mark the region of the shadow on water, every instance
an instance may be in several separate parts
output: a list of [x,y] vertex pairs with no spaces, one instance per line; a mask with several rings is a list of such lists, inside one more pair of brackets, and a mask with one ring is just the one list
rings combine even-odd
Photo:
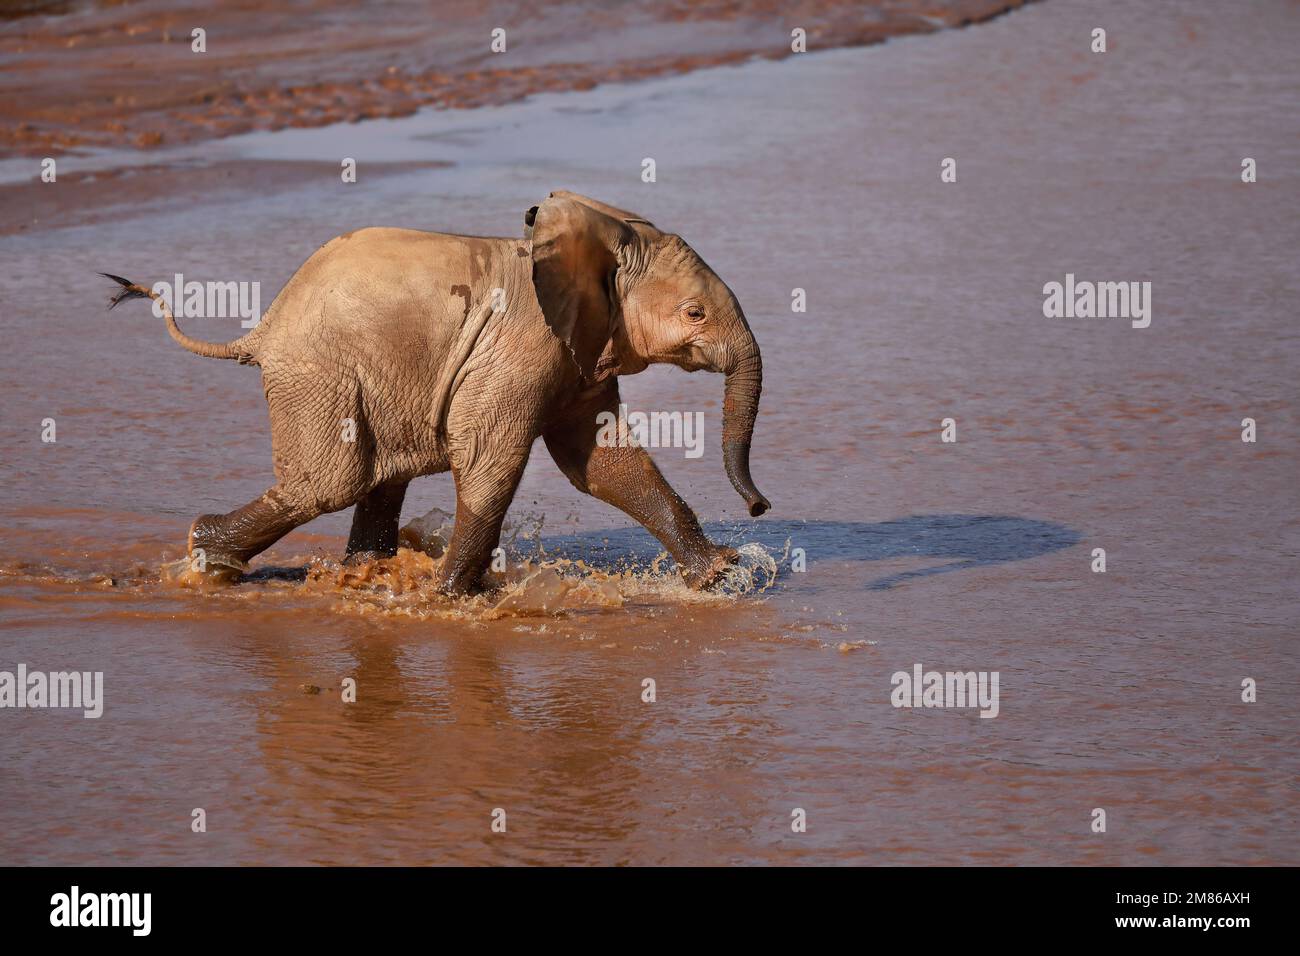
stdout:
[[[754,541],[780,557],[787,545],[804,549],[809,563],[820,561],[873,561],[912,557],[947,559],[947,563],[889,575],[869,583],[868,589],[885,590],[916,578],[965,569],[1033,558],[1079,544],[1083,535],[1060,524],[1012,516],[945,514],[921,515],[877,523],[838,521],[759,521],[743,524],[711,522],[704,529],[713,540],[737,545]],[[543,545],[549,556],[584,560],[590,563],[648,562],[663,550],[656,540],[642,528],[628,528],[544,538]]]
[[[779,558],[787,547],[804,549],[808,563],[823,561],[875,561],[910,557],[948,559],[946,563],[889,575],[868,583],[870,590],[886,590],[914,579],[964,569],[1029,559],[1079,544],[1083,535],[1060,524],[1011,516],[945,514],[921,515],[877,523],[838,521],[758,521],[746,523],[710,522],[703,527],[712,540],[733,544],[758,543]],[[664,549],[644,528],[630,527],[543,538],[542,545],[547,557],[584,561],[590,565],[608,568],[650,564]],[[244,577],[246,581],[284,580],[304,581],[307,567],[263,567]]]

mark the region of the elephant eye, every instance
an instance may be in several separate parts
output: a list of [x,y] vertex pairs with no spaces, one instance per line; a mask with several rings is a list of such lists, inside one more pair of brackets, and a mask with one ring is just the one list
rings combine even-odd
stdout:
[[686,309],[687,316],[693,320],[701,320],[704,316],[703,309],[698,306],[692,305]]

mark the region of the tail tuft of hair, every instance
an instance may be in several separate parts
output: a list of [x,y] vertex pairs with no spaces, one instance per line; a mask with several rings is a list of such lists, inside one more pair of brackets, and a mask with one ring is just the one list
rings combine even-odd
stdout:
[[148,294],[130,280],[116,275],[105,273],[99,274],[123,286],[110,300],[109,309],[113,309],[120,303],[129,299],[140,298],[149,298]]

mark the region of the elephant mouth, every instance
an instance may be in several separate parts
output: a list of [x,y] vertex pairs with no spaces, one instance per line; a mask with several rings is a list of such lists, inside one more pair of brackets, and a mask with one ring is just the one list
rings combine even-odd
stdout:
[[653,357],[651,361],[665,363],[674,365],[688,372],[702,371],[717,372],[723,371],[702,352],[698,346],[690,346],[683,351],[668,355]]

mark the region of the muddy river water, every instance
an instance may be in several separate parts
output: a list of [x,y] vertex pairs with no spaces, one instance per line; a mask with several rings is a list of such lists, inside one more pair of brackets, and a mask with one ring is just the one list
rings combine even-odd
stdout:
[[[0,863],[1300,863],[1297,818],[1298,363],[1300,10],[1293,2],[1228,3],[1047,1],[971,28],[489,106],[69,161],[71,170],[109,169],[135,205],[0,236],[0,476],[0,669],[103,671],[104,712],[0,709]],[[656,449],[658,464],[716,538],[746,546],[754,579],[717,596],[686,591],[645,531],[571,488],[538,443],[513,507],[512,584],[492,597],[452,603],[429,592],[429,559],[413,552],[350,574],[337,567],[351,515],[327,515],[281,541],[239,586],[207,594],[167,584],[161,568],[181,555],[191,519],[248,502],[272,482],[266,409],[256,370],[184,354],[139,302],[107,312],[104,270],[151,282],[173,276],[261,281],[264,305],[315,247],[364,224],[515,236],[525,209],[559,187],[633,209],[682,234],[737,293],[763,350],[766,376],[752,471],[774,510],[751,520],[724,476],[719,445],[721,377],[656,368],[622,382],[629,407],[703,413],[704,455]],[[894,707],[892,674],[924,670],[998,672],[999,709]],[[1149,280],[1151,320],[1044,317],[1044,284]],[[413,483],[402,521],[454,505],[448,475]],[[223,341],[240,334],[237,319],[191,320],[189,333]],[[358,182],[340,183],[340,158],[357,159]],[[1108,27],[1108,52],[1088,51],[1096,25]],[[170,193],[139,186],[163,166]],[[1257,160],[1258,183],[1241,183],[1242,158]],[[657,182],[641,181],[643,158],[656,159]],[[941,182],[942,159],[956,159],[956,182]]]

